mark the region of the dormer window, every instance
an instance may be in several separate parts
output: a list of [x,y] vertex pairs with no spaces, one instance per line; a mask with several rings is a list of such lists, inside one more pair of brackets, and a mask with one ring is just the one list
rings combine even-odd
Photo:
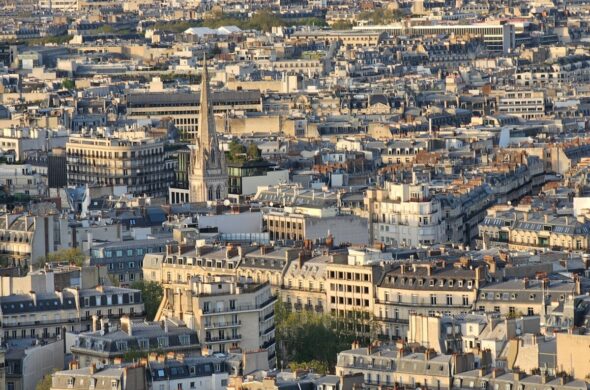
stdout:
[[449,287],[453,287],[454,283],[454,280],[449,280],[448,285]]
[[432,287],[435,285],[435,280],[430,280],[429,282],[429,286]]
[[464,281],[460,280],[458,282],[458,287],[463,287],[463,282]]

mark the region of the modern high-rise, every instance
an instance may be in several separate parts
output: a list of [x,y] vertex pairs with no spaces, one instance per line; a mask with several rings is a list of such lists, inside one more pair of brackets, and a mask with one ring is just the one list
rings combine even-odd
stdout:
[[228,180],[225,157],[222,151],[220,151],[216,132],[215,121],[209,99],[210,90],[206,59],[204,59],[203,67],[200,104],[199,123],[199,133],[191,150],[190,157],[189,184],[189,198],[190,202],[202,202],[225,199],[228,192]]

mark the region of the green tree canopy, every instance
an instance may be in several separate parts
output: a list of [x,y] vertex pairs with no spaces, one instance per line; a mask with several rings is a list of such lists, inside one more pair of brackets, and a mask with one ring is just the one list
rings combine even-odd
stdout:
[[350,21],[344,20],[338,20],[331,25],[331,28],[334,30],[351,30],[354,24]]
[[50,390],[52,386],[52,373],[57,371],[58,370],[53,370],[53,372],[51,373],[46,374],[41,381],[36,384],[35,389],[36,390]]
[[261,151],[256,144],[252,142],[253,143],[250,143],[247,149],[247,156],[248,160],[258,161],[262,160],[262,158]]
[[38,265],[41,267],[48,263],[63,262],[68,262],[77,266],[82,266],[86,257],[84,253],[78,248],[64,248],[66,249],[61,249],[55,252],[50,253],[46,256],[38,258],[37,261]]
[[234,139],[230,142],[228,152],[226,152],[226,157],[229,162],[240,162],[245,160],[247,150],[245,146],[238,141]]
[[131,288],[140,290],[142,294],[145,309],[146,313],[146,319],[151,322],[155,317],[163,297],[163,290],[162,285],[158,283],[153,281],[149,281],[141,280],[142,281],[137,281],[131,284]]
[[337,353],[350,348],[352,341],[357,340],[356,332],[349,329],[357,326],[340,326],[328,315],[305,311],[301,312],[293,312],[287,310],[280,298],[275,306],[275,313],[277,348],[278,363],[297,369],[311,369],[317,372],[325,373],[333,370],[336,364]]
[[361,12],[358,19],[363,20],[369,20],[372,24],[377,25],[387,24],[401,20],[403,16],[400,11],[395,10],[381,9],[375,9],[377,10],[367,11]]
[[62,82],[62,87],[68,90],[72,90],[75,88],[75,84],[74,80],[70,79],[64,79]]

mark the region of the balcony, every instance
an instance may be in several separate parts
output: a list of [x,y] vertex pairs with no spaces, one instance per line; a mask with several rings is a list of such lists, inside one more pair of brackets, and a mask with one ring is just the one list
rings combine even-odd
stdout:
[[225,307],[220,309],[218,308],[210,308],[207,310],[203,310],[202,313],[205,316],[222,314],[226,313],[249,312],[258,311],[263,309],[276,302],[278,296],[271,296],[269,299],[262,303],[257,305],[243,305],[232,307]]
[[274,331],[275,330],[275,326],[274,324],[268,328],[264,331],[262,335],[265,336]]
[[274,309],[273,311],[264,316],[264,319],[265,321],[273,317],[274,317],[275,314]]
[[222,343],[231,342],[235,342],[241,340],[241,335],[226,335],[228,336],[220,337],[213,337],[205,338],[205,343],[212,344]]
[[228,322],[224,322],[207,324],[204,325],[204,329],[208,330],[211,329],[215,329],[228,328],[237,327],[241,326],[241,321],[237,320],[239,321]]
[[275,344],[275,339],[273,338],[267,341],[262,344],[261,348],[266,349]]

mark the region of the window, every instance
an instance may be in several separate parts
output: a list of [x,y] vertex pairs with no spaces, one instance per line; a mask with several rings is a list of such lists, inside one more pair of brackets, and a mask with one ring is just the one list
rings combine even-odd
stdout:
[[168,337],[158,337],[158,346],[161,348],[168,347],[169,343],[169,341]]
[[437,299],[436,295],[432,294],[430,296],[430,301],[431,305],[436,305],[437,303]]
[[147,339],[139,339],[138,342],[140,349],[144,349],[145,350],[149,349],[149,340]]
[[180,335],[179,337],[179,341],[181,345],[189,345],[190,343],[190,335]]

